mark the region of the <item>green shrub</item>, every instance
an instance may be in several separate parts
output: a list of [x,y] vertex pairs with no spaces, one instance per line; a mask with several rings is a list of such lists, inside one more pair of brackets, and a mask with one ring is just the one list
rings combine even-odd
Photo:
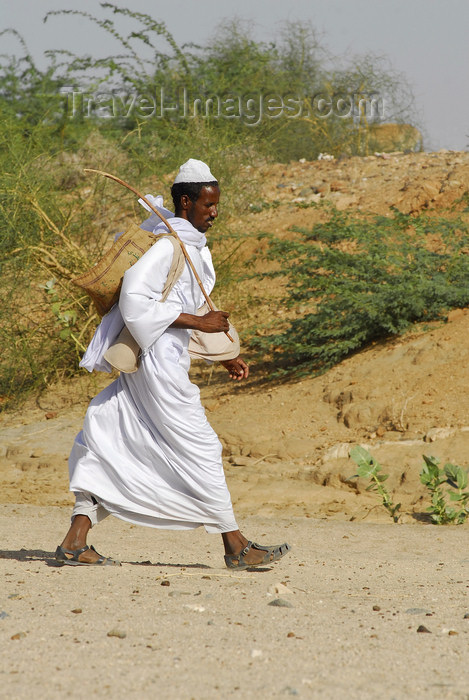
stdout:
[[[252,340],[253,346],[272,353],[285,370],[322,371],[373,341],[401,333],[413,323],[443,318],[449,308],[466,306],[469,302],[469,259],[466,253],[469,243],[468,225],[457,219],[450,220],[422,215],[416,218],[395,212],[393,217],[379,216],[365,219],[335,211],[326,223],[316,225],[313,230],[291,229],[297,234],[280,241],[271,236],[268,255],[278,269],[263,276],[279,276],[287,281],[287,295],[284,302],[290,313],[289,325],[280,333],[271,333]],[[434,245],[435,236],[440,239],[439,246]]]

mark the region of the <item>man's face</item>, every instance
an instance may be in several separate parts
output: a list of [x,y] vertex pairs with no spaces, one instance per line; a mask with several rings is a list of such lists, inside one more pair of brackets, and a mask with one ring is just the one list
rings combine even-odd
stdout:
[[220,196],[220,189],[216,186],[208,186],[202,188],[197,201],[193,202],[189,200],[186,207],[187,220],[199,231],[204,233],[212,226],[214,221],[218,215],[218,211],[217,207]]

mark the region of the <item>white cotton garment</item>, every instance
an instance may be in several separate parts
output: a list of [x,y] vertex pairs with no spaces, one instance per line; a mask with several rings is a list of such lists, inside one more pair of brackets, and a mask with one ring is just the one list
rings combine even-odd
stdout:
[[[101,349],[114,340],[106,337],[106,329],[114,336],[120,315],[143,351],[138,371],[132,374],[123,374],[92,400],[86,414],[83,429],[76,438],[69,460],[70,490],[90,493],[109,513],[132,523],[171,529],[189,529],[204,525],[208,532],[225,532],[238,530],[223,469],[220,442],[207,420],[198,389],[188,378],[190,361],[188,350],[191,331],[169,327],[181,312],[195,314],[205,300],[188,264],[164,303],[159,301],[173,254],[173,247],[167,239],[160,239],[125,274],[118,308],[113,308],[111,320],[104,318],[95,335],[94,359],[86,368],[100,368]],[[215,274],[204,236],[183,219],[173,217],[171,224],[183,241],[208,293],[213,289]]]

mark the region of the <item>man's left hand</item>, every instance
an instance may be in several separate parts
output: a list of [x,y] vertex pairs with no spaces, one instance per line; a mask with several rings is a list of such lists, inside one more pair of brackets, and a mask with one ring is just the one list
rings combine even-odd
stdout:
[[222,361],[220,362],[227,370],[231,378],[238,381],[249,376],[249,369],[248,365],[244,362],[240,356],[233,359]]

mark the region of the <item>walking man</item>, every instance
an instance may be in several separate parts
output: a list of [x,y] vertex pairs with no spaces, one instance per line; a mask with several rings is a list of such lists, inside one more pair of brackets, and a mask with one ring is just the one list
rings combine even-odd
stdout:
[[[161,299],[175,249],[167,238],[161,238],[125,273],[119,302],[103,319],[82,361],[88,370],[105,368],[104,353],[125,325],[141,349],[140,365],[135,373],[121,375],[90,402],[83,428],[76,439],[69,459],[70,487],[76,497],[71,526],[56,553],[56,560],[71,565],[110,565],[118,562],[100,555],[86,543],[89,529],[110,514],[132,523],[167,529],[189,529],[204,525],[208,533],[222,534],[226,566],[239,569],[268,564],[282,557],[289,549],[289,545],[265,546],[248,541],[240,531],[235,519],[222,465],[221,444],[207,420],[198,388],[188,380],[191,347],[198,340],[205,349],[195,355],[219,359],[234,380],[248,378],[249,368],[239,354],[239,343],[226,340],[225,332],[231,329],[226,311],[210,311],[201,315],[204,298],[191,270],[187,264],[163,303]],[[205,235],[218,217],[219,186],[206,163],[191,159],[181,166],[171,190],[175,211],[170,223],[183,242],[208,293],[214,288],[215,274]],[[159,234],[168,230],[153,214],[141,227]],[[213,340],[226,346],[212,354],[206,350]]]

